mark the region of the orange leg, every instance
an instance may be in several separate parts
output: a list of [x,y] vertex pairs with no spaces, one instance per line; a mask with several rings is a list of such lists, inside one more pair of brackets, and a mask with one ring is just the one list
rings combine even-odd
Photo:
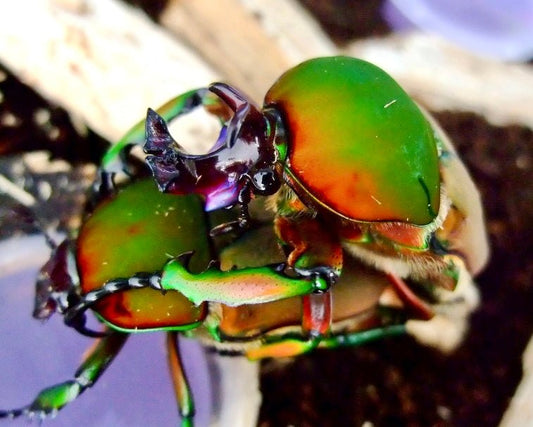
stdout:
[[332,319],[332,296],[330,290],[322,293],[315,293],[303,296],[302,299],[303,304],[302,335],[293,337],[279,337],[273,342],[261,346],[261,347],[249,350],[246,354],[249,359],[254,360],[271,357],[273,358],[286,357],[291,357],[308,352],[317,347],[325,336],[329,333]]

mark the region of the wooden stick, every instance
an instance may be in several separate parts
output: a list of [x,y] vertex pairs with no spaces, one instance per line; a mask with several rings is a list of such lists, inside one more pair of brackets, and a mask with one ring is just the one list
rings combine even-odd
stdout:
[[267,2],[256,0],[221,0],[214,2],[210,0],[170,0],[160,18],[162,25],[193,47],[209,63],[223,74],[225,80],[240,88],[260,104],[269,86],[288,68],[310,57],[333,55],[336,51],[335,46],[303,8],[294,0],[271,0]]
[[533,400],[533,337],[529,343],[523,355],[523,368],[524,372],[522,380],[516,391],[514,396],[508,408],[503,417],[500,427],[506,427],[529,426],[533,425],[533,408],[531,404]]
[[193,87],[202,86],[217,78],[217,74],[200,58],[153,23],[141,12],[115,0],[22,0],[14,2],[0,2],[0,60],[14,71],[18,77],[52,101],[66,108],[69,112],[79,116],[93,129],[110,140],[116,140],[144,115],[148,106],[156,107],[175,95]]

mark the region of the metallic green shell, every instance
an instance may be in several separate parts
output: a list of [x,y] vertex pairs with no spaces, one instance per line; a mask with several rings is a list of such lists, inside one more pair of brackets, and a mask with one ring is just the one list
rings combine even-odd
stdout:
[[[190,266],[193,271],[202,271],[208,264],[210,256],[206,222],[201,201],[195,195],[181,196],[169,195],[160,193],[152,179],[148,179],[128,185],[116,195],[102,202],[82,226],[77,243],[77,258],[82,290],[86,292],[100,288],[106,281],[118,278],[127,278],[140,272],[153,273],[160,272],[170,259],[188,251],[194,251]],[[165,329],[187,329],[202,321],[207,307],[194,305],[184,296],[176,292],[162,293],[152,289],[135,289],[106,297],[95,305],[95,311],[112,326],[122,330]]]
[[287,135],[288,155],[285,165],[286,175],[298,193],[347,219],[357,221],[399,221],[417,225],[432,223],[438,213],[440,200],[440,184],[438,152],[431,127],[415,103],[395,81],[381,69],[365,61],[347,57],[330,57],[309,60],[283,74],[267,93],[264,108],[271,108],[281,114]]

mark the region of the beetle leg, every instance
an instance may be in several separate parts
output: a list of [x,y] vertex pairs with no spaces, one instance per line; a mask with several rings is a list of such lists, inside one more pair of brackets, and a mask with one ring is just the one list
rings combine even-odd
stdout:
[[335,335],[322,339],[318,348],[328,348],[353,347],[363,345],[370,342],[379,340],[388,337],[403,335],[407,333],[407,329],[405,324],[395,324],[386,326],[352,333]]
[[115,173],[107,171],[101,168],[100,168],[97,173],[95,180],[92,186],[92,191],[90,195],[89,204],[95,205],[101,200],[115,193],[116,193],[116,186],[114,181]]
[[239,192],[238,199],[238,203],[240,210],[238,217],[236,220],[223,223],[213,227],[210,231],[210,236],[213,237],[220,236],[232,232],[236,232],[241,234],[247,230],[250,226],[250,218],[248,206],[251,200],[251,194],[250,185],[247,181]]
[[394,288],[397,294],[400,298],[411,310],[417,318],[425,320],[431,319],[434,315],[434,310],[411,290],[404,280],[397,276],[389,273],[387,273],[387,277]]
[[270,337],[268,343],[256,348],[248,350],[246,353],[247,358],[251,360],[256,360],[268,358],[293,357],[307,352],[316,348],[325,348],[354,347],[359,346],[388,337],[403,335],[407,333],[407,329],[405,324],[395,324],[382,327],[361,331],[345,334],[339,334],[310,338],[306,340],[299,337],[290,335],[284,336]]
[[110,332],[107,336],[97,341],[88,354],[84,361],[75,373],[73,379],[49,387],[42,390],[31,404],[25,407],[13,410],[0,410],[0,418],[13,418],[21,416],[36,417],[41,419],[48,415],[53,415],[63,407],[74,400],[89,387],[93,386],[101,375],[111,363],[119,352],[127,339],[129,335],[118,332]]
[[273,358],[292,357],[309,352],[319,346],[321,339],[320,337],[311,337],[307,338],[293,337],[280,338],[279,341],[274,340],[270,344],[265,344],[257,348],[253,348],[246,351],[246,357],[251,361],[267,358]]
[[172,380],[177,400],[179,411],[182,421],[182,427],[191,426],[195,412],[194,400],[192,394],[180,357],[178,343],[178,334],[172,331],[166,333],[166,342],[168,361]]
[[334,283],[340,275],[342,269],[343,257],[342,248],[340,244],[323,226],[317,219],[309,217],[300,217],[294,218],[282,216],[278,216],[275,221],[276,233],[281,240],[290,250],[287,260],[289,266],[293,268],[302,276],[306,277],[310,276],[316,281],[328,286]]
[[82,334],[92,337],[98,337],[105,336],[106,332],[93,331],[85,327],[86,318],[85,311],[92,307],[96,303],[106,296],[132,289],[146,288],[151,287],[161,291],[160,282],[160,276],[157,274],[139,273],[127,279],[117,279],[106,282],[101,288],[87,293],[79,297],[78,301],[74,304],[65,309],[64,316],[64,321],[66,325],[72,327]]
[[188,260],[192,254],[187,252],[176,259],[169,261],[164,268],[161,277],[161,291],[177,291],[181,293],[198,306],[204,302],[217,302],[232,306],[263,303],[282,299],[294,296],[300,296],[320,291],[316,281],[300,277],[291,277],[284,270],[285,264],[278,264],[260,267],[252,267],[236,270],[222,271],[212,264],[207,270],[196,274],[190,272],[187,267]]
[[309,294],[302,297],[303,309],[302,327],[303,337],[297,337],[289,339],[282,339],[276,342],[264,345],[258,348],[248,350],[246,354],[249,359],[254,360],[270,357],[291,357],[308,352],[317,347],[329,332],[332,320],[332,295],[329,290],[325,292]]

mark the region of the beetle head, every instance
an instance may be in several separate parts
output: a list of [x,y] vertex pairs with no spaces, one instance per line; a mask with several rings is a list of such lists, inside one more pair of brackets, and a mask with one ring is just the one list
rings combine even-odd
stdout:
[[235,89],[222,83],[215,83],[209,87],[209,91],[214,94],[234,113],[228,121],[221,114],[217,114],[224,122],[217,140],[208,153],[198,155],[188,154],[171,136],[164,120],[154,111],[149,108],[146,121],[146,142],[144,149],[148,155],[146,160],[161,191],[176,194],[185,194],[196,193],[205,197],[207,211],[230,206],[238,203],[245,204],[249,198],[249,192],[264,195],[274,194],[280,186],[280,178],[276,169],[277,153],[274,143],[273,126],[268,116],[264,115],[258,108]]

